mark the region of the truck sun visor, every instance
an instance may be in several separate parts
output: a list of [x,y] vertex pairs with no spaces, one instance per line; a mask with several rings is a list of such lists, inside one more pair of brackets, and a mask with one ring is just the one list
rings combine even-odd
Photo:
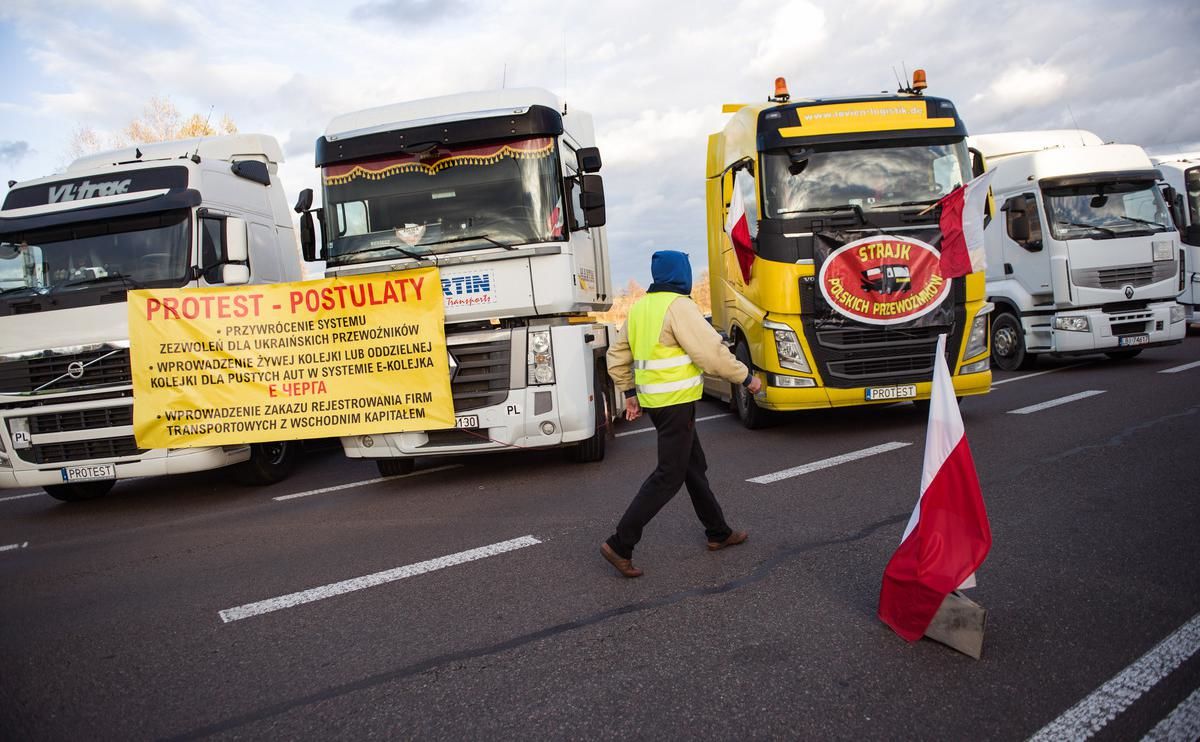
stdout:
[[47,227],[51,227],[78,222],[103,220],[169,210],[195,207],[201,203],[201,192],[193,189],[185,189],[118,204],[88,207],[85,200],[75,209],[11,218],[0,217],[0,234],[18,234]]

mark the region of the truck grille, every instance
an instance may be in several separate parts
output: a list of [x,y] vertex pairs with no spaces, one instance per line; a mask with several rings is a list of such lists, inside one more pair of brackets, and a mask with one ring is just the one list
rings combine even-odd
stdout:
[[30,433],[37,434],[86,430],[132,425],[132,406],[125,406],[66,411],[29,416]]
[[[77,352],[57,353],[51,351],[35,356],[0,359],[0,393],[60,392],[91,387],[131,383],[131,369],[128,349],[102,346]],[[70,372],[75,372],[78,378],[72,378]]]
[[1103,269],[1080,269],[1072,271],[1072,280],[1074,284],[1081,287],[1105,289],[1119,289],[1127,285],[1138,287],[1148,285],[1169,279],[1176,274],[1176,265],[1175,261],[1161,261],[1149,264],[1129,265]]
[[884,327],[849,326],[830,329],[822,329],[817,332],[817,342],[824,347],[838,350],[857,349],[876,347],[932,347],[936,345],[937,335],[946,329],[941,327],[921,328],[891,329]]
[[512,353],[510,338],[506,337],[497,340],[448,346],[458,365],[457,371],[451,382],[451,390],[455,412],[459,413],[500,403],[506,399],[510,388]]
[[22,459],[35,464],[48,464],[85,461],[90,460],[110,460],[117,458],[141,455],[145,450],[138,447],[133,436],[116,438],[108,438],[86,441],[75,441],[64,443],[38,444],[29,449],[17,450],[18,454]]

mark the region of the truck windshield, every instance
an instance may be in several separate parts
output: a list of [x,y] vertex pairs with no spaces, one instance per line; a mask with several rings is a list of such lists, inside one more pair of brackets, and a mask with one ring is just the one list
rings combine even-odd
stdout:
[[52,227],[26,233],[0,235],[0,298],[13,298],[31,294],[44,294],[61,291],[75,291],[102,285],[107,289],[114,283],[132,288],[181,286],[186,281],[190,262],[189,213],[186,209],[164,213]]
[[965,143],[961,140],[951,142],[917,145],[909,143],[850,150],[796,147],[763,154],[765,217],[770,218],[856,206],[865,209],[895,209],[933,203],[970,178],[969,158]]
[[1190,218],[1188,223],[1194,225],[1200,224],[1200,167],[1195,167],[1185,171],[1186,196]]
[[1098,183],[1062,188],[1045,189],[1046,204],[1052,235],[1058,240],[1081,239],[1102,239],[1170,231],[1174,229],[1172,221],[1160,191],[1152,181]]
[[522,245],[562,239],[565,232],[561,174],[553,138],[521,138],[483,144],[429,147],[418,153],[400,154],[325,167],[323,176],[329,237],[328,264],[339,265],[402,255],[434,255],[496,247],[511,248]]

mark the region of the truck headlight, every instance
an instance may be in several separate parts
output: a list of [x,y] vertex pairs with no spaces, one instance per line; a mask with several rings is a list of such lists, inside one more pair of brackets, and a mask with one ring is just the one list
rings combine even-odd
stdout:
[[812,373],[807,361],[803,349],[795,332],[788,326],[766,320],[762,327],[773,331],[775,342],[778,362],[781,367],[805,373]]
[[531,385],[553,384],[555,380],[551,333],[549,329],[529,330],[528,335],[527,382]]
[[964,352],[964,358],[971,358],[980,354],[986,350],[987,336],[987,314],[979,314],[974,319],[968,337],[966,348]]
[[1174,253],[1173,244],[1169,241],[1152,241],[1153,261],[1165,261],[1174,259]]
[[1090,326],[1088,318],[1080,316],[1055,317],[1054,325],[1055,329],[1060,330],[1076,332],[1090,332]]
[[1182,305],[1176,304],[1171,306],[1170,311],[1170,322],[1173,324],[1183,321],[1185,317],[1185,309]]
[[988,370],[990,366],[990,358],[986,357],[982,359],[982,360],[965,365],[961,368],[960,373],[964,375],[983,372]]

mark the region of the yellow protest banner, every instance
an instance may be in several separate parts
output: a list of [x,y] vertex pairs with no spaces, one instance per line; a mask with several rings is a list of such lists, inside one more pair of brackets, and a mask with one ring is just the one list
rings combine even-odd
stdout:
[[444,325],[443,295],[437,268],[282,284],[194,289],[138,290],[127,292],[134,400],[134,436],[143,448],[210,446],[455,427]]

